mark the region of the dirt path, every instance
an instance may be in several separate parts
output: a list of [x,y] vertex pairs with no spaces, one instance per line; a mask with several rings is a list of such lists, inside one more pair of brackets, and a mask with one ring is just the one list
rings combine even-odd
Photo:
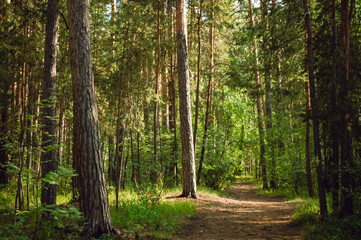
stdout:
[[237,239],[260,239],[264,240],[293,239],[301,239],[300,228],[291,223],[290,218],[293,212],[293,208],[292,204],[284,202],[281,197],[260,195],[255,194],[254,190],[258,188],[251,183],[242,182],[238,182],[228,189],[230,196],[229,198],[204,195],[200,195],[199,199],[194,201],[199,202],[200,210],[196,215],[190,219],[190,223],[172,238],[175,239],[200,240]]

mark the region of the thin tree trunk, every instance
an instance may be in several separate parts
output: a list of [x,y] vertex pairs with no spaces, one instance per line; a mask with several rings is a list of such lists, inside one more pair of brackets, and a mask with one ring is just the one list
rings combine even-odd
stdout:
[[[253,53],[256,59],[255,64],[255,83],[257,90],[257,112],[258,128],[259,136],[260,154],[260,158],[259,162],[262,167],[262,171],[266,173],[261,175],[266,177],[262,177],[263,181],[263,187],[264,189],[268,188],[268,184],[266,167],[265,158],[265,139],[264,141],[265,135],[263,123],[263,113],[261,93],[261,85],[262,87],[261,77],[259,71],[259,63],[256,38],[253,39],[253,44],[254,48]],[[252,1],[250,0],[249,0],[250,20],[250,27],[253,29],[255,25],[254,21]],[[257,175],[258,170],[257,161],[255,161],[256,179],[261,174]]]
[[90,34],[88,0],[68,0],[69,33],[70,39],[69,43],[71,60],[71,67],[73,87],[74,134],[73,157],[79,177],[79,181],[78,185],[80,196],[80,208],[84,215],[86,224],[83,230],[83,234],[86,238],[95,237],[99,237],[105,233],[112,233],[116,232],[111,223],[103,161],[100,149],[100,135],[98,121],[98,110],[95,96],[94,77],[92,69]]
[[161,37],[160,28],[160,16],[161,2],[162,1],[158,0],[157,19],[157,51],[156,49],[157,56],[156,73],[155,94],[154,110],[153,135],[154,139],[153,140],[153,150],[154,158],[151,176],[151,179],[152,183],[156,183],[158,179],[158,173],[159,175],[158,168],[159,161],[158,154],[158,139],[157,135],[158,127],[158,116],[159,108],[158,110],[159,100],[158,102],[160,71],[161,50],[160,41]]
[[188,61],[187,38],[187,28],[186,11],[185,0],[176,0],[177,37],[177,49],[178,71],[179,97],[180,107],[181,132],[182,146],[182,157],[183,179],[183,190],[181,196],[197,198],[196,187],[195,172],[194,146],[193,142],[192,119],[190,91],[189,68]]
[[[266,120],[267,136],[272,135],[272,111],[270,91],[270,65],[268,53],[268,22],[267,18],[268,6],[268,0],[261,0],[262,16],[262,21],[265,25],[265,31],[263,34],[263,42],[262,47],[264,58],[264,80],[266,97],[265,104],[265,112]],[[263,189],[268,189],[268,185],[267,166],[265,159],[262,163],[260,160],[261,168],[262,166],[262,171]],[[274,180],[273,169],[271,170],[271,179],[272,183],[271,184],[273,188],[275,183]],[[269,141],[271,151],[273,151],[273,147],[271,141]],[[274,162],[272,158],[271,163],[271,167],[273,167]]]
[[338,121],[339,113],[337,105],[337,61],[338,63],[337,54],[337,37],[336,6],[336,0],[333,0],[332,3],[332,88],[331,101],[332,111],[334,115],[332,117],[331,131],[332,137],[331,136],[332,142],[332,206],[333,214],[336,215],[339,213],[339,186],[340,182],[339,175],[339,123]]
[[199,106],[199,89],[200,85],[201,65],[201,52],[202,54],[201,47],[201,23],[203,7],[203,0],[200,0],[200,6],[198,20],[198,33],[197,31],[198,37],[198,49],[197,68],[197,78],[196,95],[195,112],[195,116],[194,135],[194,149],[196,155],[197,135],[198,126]]
[[308,117],[310,113],[310,95],[309,82],[307,79],[305,82],[306,102],[306,112],[307,116],[306,123],[306,137],[305,141],[306,161],[306,175],[308,191],[309,197],[314,197],[315,193],[314,192],[312,180],[311,164],[311,160],[310,135],[310,129],[311,125],[309,117]]
[[[173,160],[171,170],[173,172],[174,180],[175,183],[178,187],[177,169],[178,151],[177,153],[178,148],[177,137],[177,132],[176,99],[176,93],[175,84],[176,86],[174,72],[175,65],[174,62],[175,61],[173,51],[174,53],[174,49],[170,49],[169,55],[170,61],[170,84],[169,88],[171,96],[171,109],[170,128],[172,129],[173,133],[173,156],[172,154]],[[173,16],[174,14],[172,8],[173,2],[169,0],[168,5],[168,14],[170,15],[170,19],[171,23],[169,28],[170,38],[171,39],[173,39],[174,32],[173,23]]]
[[8,80],[5,80],[0,82],[0,115],[1,119],[0,126],[0,188],[7,185],[9,182],[8,167],[7,169],[6,164],[8,164],[9,158],[8,151],[6,146],[9,133],[8,124],[7,124],[9,117],[9,109],[10,97],[8,92],[10,89],[10,85]]
[[[42,97],[42,103],[44,104],[42,120],[43,124],[42,147],[43,151],[41,155],[41,160],[42,178],[46,177],[47,174],[56,170],[57,166],[57,151],[54,147],[56,143],[57,124],[55,119],[56,115],[56,105],[55,101],[56,87],[56,77],[57,73],[56,69],[58,36],[59,28],[59,0],[48,0],[47,14],[46,35],[45,42],[44,65],[43,96]],[[57,185],[44,182],[41,193],[41,205],[56,205],[56,195]]]
[[213,30],[214,26],[213,21],[214,11],[213,0],[211,2],[211,6],[210,27],[210,72],[208,81],[207,98],[204,128],[204,132],[202,144],[201,153],[198,171],[197,176],[197,185],[201,184],[201,180],[202,174],[203,165],[207,143],[207,134],[209,122],[210,103],[211,101],[211,91],[213,79],[214,67],[214,49]]
[[114,159],[115,161],[114,148],[114,137],[115,136],[112,135],[108,136],[108,153],[109,157],[108,162],[108,185],[111,186],[113,181],[114,182],[115,182],[114,179],[115,168],[115,164]]
[[318,106],[318,101],[317,99],[315,82],[314,65],[312,47],[312,37],[311,24],[310,13],[308,7],[308,0],[303,0],[303,4],[305,16],[305,25],[307,37],[307,50],[306,63],[308,74],[309,81],[310,85],[311,109],[313,123],[314,143],[314,148],[316,163],[316,167],[318,187],[318,194],[320,205],[320,212],[323,219],[327,214],[326,196],[325,191],[323,179],[322,160],[320,141],[319,130],[319,124],[318,117],[319,113]]

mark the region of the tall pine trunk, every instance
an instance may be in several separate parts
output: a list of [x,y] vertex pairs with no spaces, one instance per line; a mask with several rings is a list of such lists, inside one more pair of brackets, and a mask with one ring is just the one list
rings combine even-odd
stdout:
[[83,230],[83,235],[88,238],[93,237],[98,237],[105,233],[111,233],[115,231],[111,224],[107,192],[103,161],[100,147],[100,135],[98,121],[98,110],[96,100],[94,82],[94,76],[92,70],[89,16],[88,4],[88,0],[68,0],[67,5],[68,9],[69,27],[69,33],[70,39],[69,44],[71,60],[71,67],[73,91],[73,101],[74,125],[73,132],[74,136],[73,155],[77,173],[79,175],[78,182],[80,204],[80,208],[84,215],[86,224]]
[[185,0],[176,0],[177,39],[177,50],[178,72],[179,94],[180,110],[181,132],[182,146],[183,190],[181,196],[197,198],[196,190],[195,169],[195,164],[192,124],[190,91],[189,68],[188,60],[187,39],[187,28],[186,11]]
[[[59,26],[59,0],[49,0],[47,10],[46,36],[45,41],[44,66],[43,93],[42,98],[42,102],[44,105],[42,113],[43,130],[42,141],[42,147],[43,151],[41,155],[41,159],[42,179],[50,172],[55,171],[57,167],[57,163],[56,159],[57,151],[54,147],[56,143],[57,124],[55,119],[56,115],[55,90],[56,92],[56,77],[57,73],[56,69],[58,36]],[[41,197],[41,203],[44,205],[56,205],[56,184],[51,184],[45,181],[42,186]]]

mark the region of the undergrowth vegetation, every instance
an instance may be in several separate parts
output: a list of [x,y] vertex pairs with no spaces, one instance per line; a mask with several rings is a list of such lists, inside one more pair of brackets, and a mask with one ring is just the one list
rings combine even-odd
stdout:
[[[295,211],[292,217],[293,222],[302,226],[303,228],[303,232],[302,236],[304,240],[357,240],[361,239],[361,215],[356,214],[342,219],[335,217],[338,214],[330,213],[325,219],[321,219],[319,202],[318,198],[312,198],[308,197],[306,188],[298,190],[297,194],[293,188],[285,188],[269,189],[265,190],[261,188],[255,191],[259,194],[274,195],[282,196],[289,202],[293,203],[295,206]],[[330,196],[327,196],[327,205],[328,209],[332,209],[332,201]],[[262,183],[256,180],[247,179],[253,181],[261,187]]]
[[[168,200],[166,196],[175,196],[181,192],[181,188],[174,188],[165,190],[154,186],[149,186],[141,189],[132,189],[121,191],[119,196],[118,211],[116,210],[115,193],[113,188],[109,188],[109,197],[111,216],[113,225],[122,232],[122,237],[129,239],[169,239],[173,233],[180,229],[182,225],[186,223],[187,219],[195,213],[196,207],[194,203],[188,200],[174,201],[171,199]],[[2,190],[0,212],[0,239],[76,239],[81,239],[80,235],[82,230],[83,220],[81,212],[77,209],[76,205],[69,204],[69,194],[60,197],[62,204],[55,208],[52,206],[45,207],[41,206],[36,207],[35,204],[31,204],[28,210],[14,212],[13,206],[12,197],[6,195]],[[49,213],[52,220],[43,221],[42,216],[45,212]],[[215,194],[217,191],[204,189],[202,192]],[[112,236],[104,235],[101,239],[113,239]]]

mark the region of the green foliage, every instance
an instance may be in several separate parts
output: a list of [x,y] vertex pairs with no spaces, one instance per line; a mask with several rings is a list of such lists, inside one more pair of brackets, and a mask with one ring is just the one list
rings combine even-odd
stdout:
[[294,199],[290,202],[294,202],[296,206],[296,211],[294,215],[292,216],[292,220],[298,224],[307,225],[319,222],[320,221],[319,208],[319,203],[318,199],[314,198],[309,198],[305,199],[299,198]]
[[[0,238],[3,239],[72,239],[80,234],[81,228],[79,224],[82,219],[81,213],[72,205],[64,207],[60,206],[56,208],[53,206],[42,206],[37,208],[33,208],[27,211],[21,211],[17,212],[14,219],[14,210],[10,208],[5,208],[1,210],[2,218],[0,222]],[[49,214],[48,218],[41,218],[45,213]]]
[[341,220],[333,217],[328,218],[323,222],[313,225],[306,227],[305,231],[303,236],[305,240],[355,240],[360,239],[361,235],[361,217],[353,215],[355,216],[350,216]]
[[59,167],[55,170],[57,171],[52,171],[50,172],[43,178],[41,180],[50,184],[59,184],[61,179],[68,178],[75,176],[77,176],[77,174],[75,174],[73,169],[71,168],[63,167]]
[[120,207],[118,212],[116,212],[115,207],[111,207],[111,216],[113,225],[127,233],[132,237],[136,237],[148,235],[159,238],[170,237],[172,233],[179,229],[179,228],[186,218],[192,215],[195,211],[195,206],[190,202],[168,202],[160,201],[159,195],[150,195],[149,192],[143,192],[133,199],[125,199],[121,201]]

